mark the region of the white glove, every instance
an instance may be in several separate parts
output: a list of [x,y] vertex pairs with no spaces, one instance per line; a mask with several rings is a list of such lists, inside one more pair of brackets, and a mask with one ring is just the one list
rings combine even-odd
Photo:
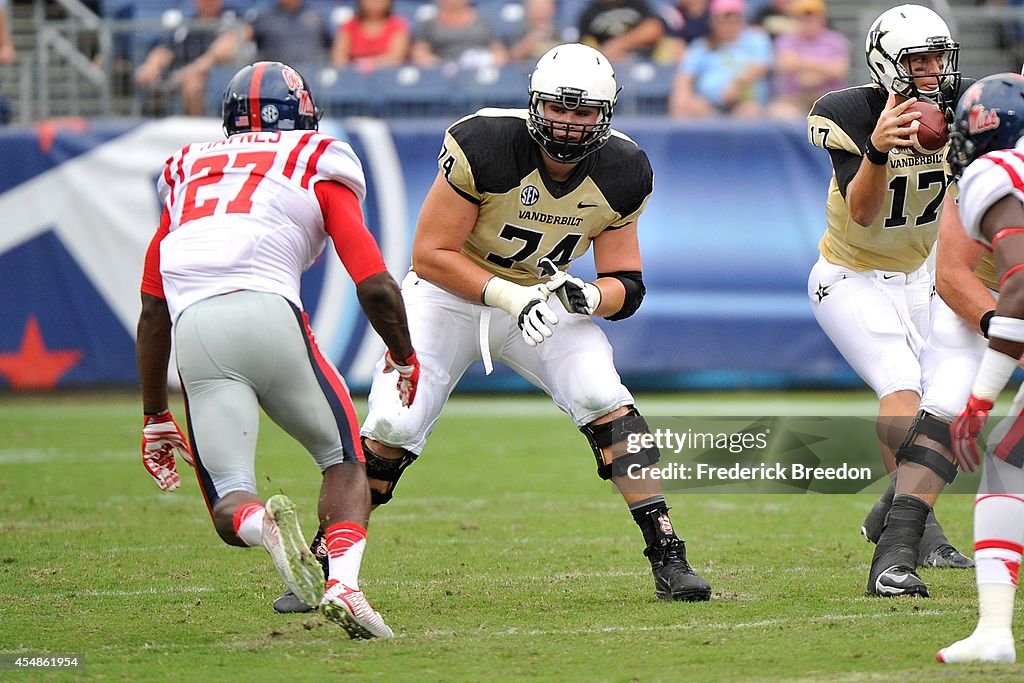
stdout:
[[525,343],[534,347],[553,334],[549,326],[557,324],[558,318],[546,302],[551,293],[545,284],[526,286],[516,284],[495,276],[486,283],[482,297],[484,304],[502,309],[518,321]]
[[557,324],[558,317],[546,302],[537,300],[532,300],[519,316],[518,321],[525,342],[532,347],[536,346],[553,335],[553,330],[548,326]]

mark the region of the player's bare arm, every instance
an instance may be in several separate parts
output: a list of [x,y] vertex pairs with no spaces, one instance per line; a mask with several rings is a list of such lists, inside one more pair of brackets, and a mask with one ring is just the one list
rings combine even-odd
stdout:
[[[626,271],[642,271],[642,265],[638,239],[637,222],[634,221],[620,229],[604,231],[594,239],[592,246],[593,250],[596,272],[603,273]],[[593,315],[604,317],[612,316],[622,308],[625,296],[625,287],[618,279],[610,277],[601,277],[593,282],[601,291],[601,302]]]
[[404,306],[398,284],[388,272],[381,272],[366,278],[356,285],[356,294],[362,308],[373,328],[384,341],[393,358],[400,360],[409,358],[413,353]]
[[167,373],[171,347],[171,323],[166,300],[144,293],[141,295],[142,307],[137,329],[137,362],[139,370],[144,414],[154,414],[166,410],[168,406]]
[[417,275],[451,293],[471,301],[479,302],[485,285],[493,275],[474,263],[460,252],[476,223],[479,211],[477,206],[459,195],[449,184],[443,174],[439,173],[422,205],[413,243],[412,264]]
[[[878,164],[873,162],[865,155],[857,172],[847,189],[846,199],[849,207],[850,216],[857,224],[866,226],[875,223],[885,206],[888,189],[887,163]],[[894,148],[912,146],[910,123],[920,117],[920,113],[904,111],[915,102],[917,98],[910,98],[896,105],[895,95],[891,94],[881,114],[869,139],[871,146],[880,153],[886,154]]]
[[974,329],[981,331],[982,317],[996,308],[996,301],[991,292],[974,273],[985,249],[967,236],[954,200],[947,194],[940,220],[939,237],[936,248],[936,292],[950,308]]

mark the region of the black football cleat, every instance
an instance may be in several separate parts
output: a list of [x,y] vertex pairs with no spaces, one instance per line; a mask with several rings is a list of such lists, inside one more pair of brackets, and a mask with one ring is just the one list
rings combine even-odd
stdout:
[[927,568],[940,568],[967,569],[974,568],[975,564],[973,560],[963,554],[954,547],[947,543],[936,547],[926,554],[919,561],[919,566]]
[[870,578],[867,588],[869,594],[885,597],[910,596],[929,597],[927,586],[913,570],[903,566],[896,565],[887,568]]
[[655,598],[662,600],[687,601],[710,601],[712,589],[709,584],[692,569],[686,558],[685,542],[677,538],[661,538],[656,545],[649,546],[644,552],[651,563],[655,584]]
[[875,502],[863,521],[861,528],[861,533],[868,542],[877,543],[883,532],[886,522],[887,515],[892,504],[895,493],[895,486],[891,483],[879,499]]
[[[273,603],[273,608],[276,612],[284,614],[293,613],[308,613],[316,610],[318,605],[310,606],[301,601],[289,588],[283,592]],[[319,529],[310,545],[310,551],[320,564],[326,581],[329,575],[329,561],[323,529]]]
[[305,613],[315,611],[317,606],[310,606],[301,601],[291,590],[286,590],[283,594],[276,599],[273,604],[273,608],[276,612],[285,614],[290,613]]

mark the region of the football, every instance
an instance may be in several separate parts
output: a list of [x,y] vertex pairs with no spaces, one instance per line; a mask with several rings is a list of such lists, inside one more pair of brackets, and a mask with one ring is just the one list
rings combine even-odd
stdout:
[[935,104],[924,101],[917,101],[906,110],[920,112],[921,116],[917,121],[918,125],[911,134],[914,150],[923,155],[933,154],[941,150],[945,145],[948,139],[948,131],[947,122],[943,113]]

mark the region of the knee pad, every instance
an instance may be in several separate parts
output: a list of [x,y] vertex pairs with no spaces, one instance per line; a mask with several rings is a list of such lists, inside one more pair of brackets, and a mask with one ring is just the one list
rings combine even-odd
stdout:
[[948,484],[953,482],[957,473],[957,466],[942,454],[934,449],[927,446],[914,443],[915,437],[919,434],[942,444],[947,448],[951,450],[950,424],[936,417],[925,411],[920,411],[915,418],[907,435],[895,454],[895,459],[898,466],[903,461],[919,464],[933,471]]
[[365,461],[367,478],[385,482],[387,486],[383,491],[370,487],[372,505],[384,505],[392,499],[394,490],[405,468],[417,459],[418,455],[404,449],[400,458],[392,459],[383,457],[375,453],[369,448],[365,437],[361,437]]
[[607,462],[603,451],[616,443],[629,440],[629,436],[650,434],[650,429],[646,421],[634,406],[629,406],[629,412],[608,422],[595,425],[585,425],[579,428],[586,437],[596,457],[598,476],[604,480],[625,475],[631,465],[646,467],[657,462],[660,458],[660,450],[655,446],[645,447],[638,445],[635,451],[626,454]]

